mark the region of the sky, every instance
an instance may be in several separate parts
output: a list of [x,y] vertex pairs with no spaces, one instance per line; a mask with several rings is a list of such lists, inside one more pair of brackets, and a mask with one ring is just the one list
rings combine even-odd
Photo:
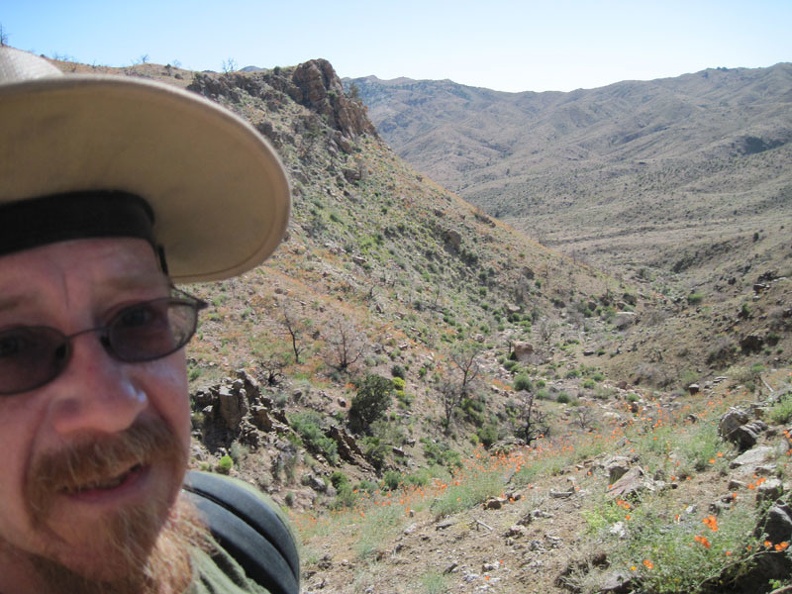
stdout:
[[379,78],[448,79],[461,84],[503,91],[563,91],[598,87],[625,80],[648,80],[671,77],[715,67],[766,67],[781,62],[792,62],[792,0],[289,0],[0,0],[0,24],[5,43],[20,49],[95,65],[127,66],[146,61],[197,70],[223,70],[231,66],[286,67],[319,57],[330,61],[341,78],[374,75]]

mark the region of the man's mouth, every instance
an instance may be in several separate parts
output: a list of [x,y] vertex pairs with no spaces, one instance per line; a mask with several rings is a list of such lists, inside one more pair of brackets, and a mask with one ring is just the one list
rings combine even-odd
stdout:
[[82,483],[74,485],[68,485],[61,490],[63,494],[71,496],[78,496],[88,494],[97,494],[103,492],[111,491],[120,487],[127,482],[132,480],[142,472],[143,466],[139,463],[116,475],[109,477],[98,477]]

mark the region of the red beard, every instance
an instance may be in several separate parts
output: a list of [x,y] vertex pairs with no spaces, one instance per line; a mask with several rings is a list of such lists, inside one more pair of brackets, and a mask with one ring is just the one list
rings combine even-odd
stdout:
[[[137,422],[121,434],[110,436],[93,436],[81,439],[61,450],[42,455],[33,461],[25,488],[32,524],[39,532],[53,534],[62,542],[72,545],[65,556],[56,548],[29,556],[40,578],[56,592],[155,592],[163,579],[190,583],[189,547],[203,542],[205,533],[195,513],[183,505],[173,507],[187,462],[186,448],[162,420]],[[55,517],[58,504],[65,497],[113,488],[135,474],[153,466],[167,468],[172,473],[174,488],[148,498],[140,504],[122,506],[92,519],[90,528]]]

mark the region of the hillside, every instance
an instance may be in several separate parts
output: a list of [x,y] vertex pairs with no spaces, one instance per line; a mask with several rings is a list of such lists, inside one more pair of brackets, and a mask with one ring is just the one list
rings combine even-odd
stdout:
[[[188,350],[194,414],[194,466],[238,475],[262,487],[290,512],[302,539],[306,592],[571,591],[556,579],[572,566],[577,584],[586,580],[570,560],[586,563],[598,545],[583,514],[620,511],[609,493],[612,459],[617,453],[674,489],[658,489],[668,506],[699,505],[688,524],[731,487],[726,466],[738,453],[717,437],[718,418],[729,407],[756,401],[768,409],[788,394],[792,338],[791,281],[758,260],[733,283],[724,280],[723,299],[687,293],[672,285],[661,292],[645,278],[612,273],[541,244],[448,191],[398,157],[381,138],[360,101],[347,94],[329,62],[315,60],[300,65],[255,72],[199,73],[142,63],[120,72],[181,86],[223,104],[249,120],[281,153],[293,186],[294,212],[287,239],[270,262],[234,280],[189,287],[212,304]],[[782,425],[764,435],[760,443],[780,447],[786,440]],[[59,62],[65,71],[109,71],[101,67]],[[480,515],[481,505],[495,498],[501,502]],[[513,523],[527,528],[503,537]],[[776,474],[783,475],[787,462],[781,457]],[[747,279],[762,276],[759,288]],[[709,453],[723,463],[709,465]]]
[[694,290],[705,283],[708,290],[758,260],[789,273],[788,226],[792,211],[792,63],[759,69],[713,69],[673,78],[645,82],[627,81],[601,88],[563,93],[505,93],[459,85],[449,81],[381,80],[371,77],[346,81],[369,107],[370,117],[394,151],[423,172],[498,219],[506,220],[542,243],[611,271],[635,278],[656,278]]

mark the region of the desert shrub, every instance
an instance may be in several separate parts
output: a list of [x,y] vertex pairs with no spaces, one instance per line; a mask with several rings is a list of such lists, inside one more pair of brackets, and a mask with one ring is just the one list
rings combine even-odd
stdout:
[[447,444],[440,442],[434,442],[428,438],[423,438],[422,443],[424,447],[424,454],[429,464],[435,464],[451,468],[462,467],[461,457],[459,453],[451,449]]
[[382,482],[384,490],[393,491],[397,490],[403,482],[403,476],[401,472],[394,470],[389,470],[384,473]]
[[[717,516],[685,513],[684,509],[672,509],[670,502],[654,502],[650,505],[646,503],[627,511],[631,517],[630,522],[642,526],[641,530],[631,530],[626,540],[617,543],[614,560],[616,565],[631,571],[641,585],[640,591],[669,594],[683,592],[720,591],[718,584],[728,583],[730,577],[739,571],[741,562],[750,564],[755,551],[762,549],[760,538],[753,536],[757,519],[754,508],[748,505],[739,505]],[[668,514],[680,518],[677,523],[669,524],[667,520]]]
[[521,373],[516,376],[514,381],[513,388],[516,391],[532,391],[532,383],[530,378],[526,373]]
[[768,416],[771,421],[776,424],[787,424],[792,418],[792,392],[786,392],[770,410]]
[[387,444],[383,440],[378,437],[372,436],[366,436],[361,439],[360,445],[365,458],[378,472],[382,470],[386,463],[388,450]]
[[300,437],[307,448],[312,451],[323,455],[328,462],[334,465],[339,462],[339,458],[336,442],[331,438],[327,436],[322,428],[322,417],[317,413],[313,411],[306,411],[304,412],[299,412],[289,416],[289,424]]
[[352,430],[358,432],[368,432],[372,423],[382,417],[391,403],[394,386],[393,381],[378,375],[370,374],[365,377],[351,403],[349,414],[349,425]]
[[516,370],[520,367],[520,363],[518,361],[509,359],[511,360],[506,360],[503,364],[504,368],[508,371],[513,373]]
[[215,466],[215,471],[221,474],[229,474],[234,465],[234,461],[230,455],[223,455]]
[[330,481],[334,488],[338,490],[349,484],[349,480],[347,476],[343,472],[339,471],[334,471],[330,477]]
[[492,423],[488,423],[477,430],[476,434],[481,444],[486,448],[490,448],[499,438],[499,433],[497,425]]

